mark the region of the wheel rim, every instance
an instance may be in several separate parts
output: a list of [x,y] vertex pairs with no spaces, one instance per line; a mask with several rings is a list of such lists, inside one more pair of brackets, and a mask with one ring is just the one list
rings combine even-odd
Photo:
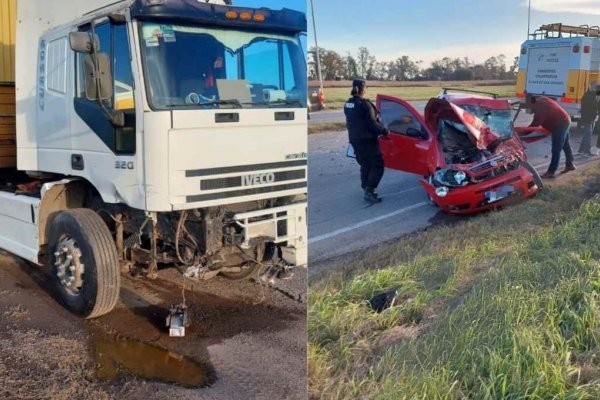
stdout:
[[56,275],[60,283],[67,293],[74,296],[79,295],[83,287],[84,265],[81,261],[82,253],[76,241],[71,236],[64,236],[58,243],[56,250],[54,254],[55,258]]

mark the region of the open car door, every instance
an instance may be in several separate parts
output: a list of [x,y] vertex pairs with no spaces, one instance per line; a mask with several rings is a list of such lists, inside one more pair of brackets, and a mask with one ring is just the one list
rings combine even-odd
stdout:
[[430,174],[428,163],[434,137],[429,131],[422,116],[407,102],[390,96],[378,95],[376,102],[382,124],[390,131],[389,139],[380,139],[380,146],[386,167],[392,169],[399,170],[425,176]]

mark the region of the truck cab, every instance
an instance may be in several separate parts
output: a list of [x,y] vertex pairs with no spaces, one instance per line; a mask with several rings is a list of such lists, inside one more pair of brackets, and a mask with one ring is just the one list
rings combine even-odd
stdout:
[[[0,191],[1,215],[32,209],[29,216],[12,223],[13,229],[0,228],[0,246],[35,263],[49,263],[68,306],[86,317],[102,315],[113,306],[118,292],[113,289],[107,304],[96,307],[100,290],[87,287],[82,270],[69,259],[96,257],[80,241],[90,240],[86,233],[70,234],[82,213],[69,210],[85,210],[91,226],[106,225],[105,239],[113,243],[102,248],[112,255],[91,262],[106,275],[118,274],[119,265],[154,277],[159,265],[184,265],[192,276],[209,277],[219,273],[233,278],[246,277],[272,259],[276,268],[269,269],[269,280],[306,263],[307,142],[306,137],[306,62],[299,36],[306,31],[306,16],[298,11],[235,7],[225,2],[200,2],[193,0],[60,1],[64,4],[49,9],[43,1],[19,1],[17,6],[16,55],[16,169],[0,174],[6,187],[28,189]],[[69,302],[75,293],[90,304],[81,307]]]

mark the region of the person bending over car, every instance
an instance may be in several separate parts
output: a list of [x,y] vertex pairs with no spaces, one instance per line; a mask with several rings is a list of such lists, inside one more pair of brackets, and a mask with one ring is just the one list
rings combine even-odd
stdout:
[[555,101],[545,96],[532,96],[527,103],[527,110],[529,114],[533,113],[534,117],[530,127],[536,127],[540,126],[550,131],[552,140],[551,161],[547,171],[541,177],[545,179],[549,179],[554,178],[559,165],[561,152],[564,151],[566,159],[565,168],[561,173],[566,173],[575,170],[574,158],[569,139],[569,130],[571,122],[569,114]]
[[367,202],[374,203],[381,202],[381,199],[376,192],[376,190],[384,174],[384,163],[382,154],[379,145],[379,136],[387,137],[389,131],[378,121],[376,108],[369,100],[365,98],[366,88],[366,82],[363,80],[354,80],[351,93],[352,97],[345,103],[344,110],[349,137],[349,141],[354,149],[357,161],[360,166],[361,172],[361,185],[364,192],[364,198]]

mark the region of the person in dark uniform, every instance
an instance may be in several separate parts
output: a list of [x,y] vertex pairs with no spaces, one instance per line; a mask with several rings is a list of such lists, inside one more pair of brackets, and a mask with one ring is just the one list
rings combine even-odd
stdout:
[[579,129],[582,134],[582,140],[578,152],[579,154],[593,155],[597,155],[597,150],[592,148],[592,141],[593,125],[598,113],[599,104],[597,99],[596,88],[596,84],[591,84],[581,100],[581,117],[579,123]]
[[379,136],[387,137],[389,131],[378,121],[376,108],[369,100],[365,99],[366,83],[364,80],[354,80],[351,93],[352,97],[345,103],[344,110],[349,137],[349,141],[354,149],[356,155],[356,159],[361,169],[361,185],[364,192],[364,199],[371,203],[376,203],[381,202],[376,190],[384,174],[384,163],[379,144]]

